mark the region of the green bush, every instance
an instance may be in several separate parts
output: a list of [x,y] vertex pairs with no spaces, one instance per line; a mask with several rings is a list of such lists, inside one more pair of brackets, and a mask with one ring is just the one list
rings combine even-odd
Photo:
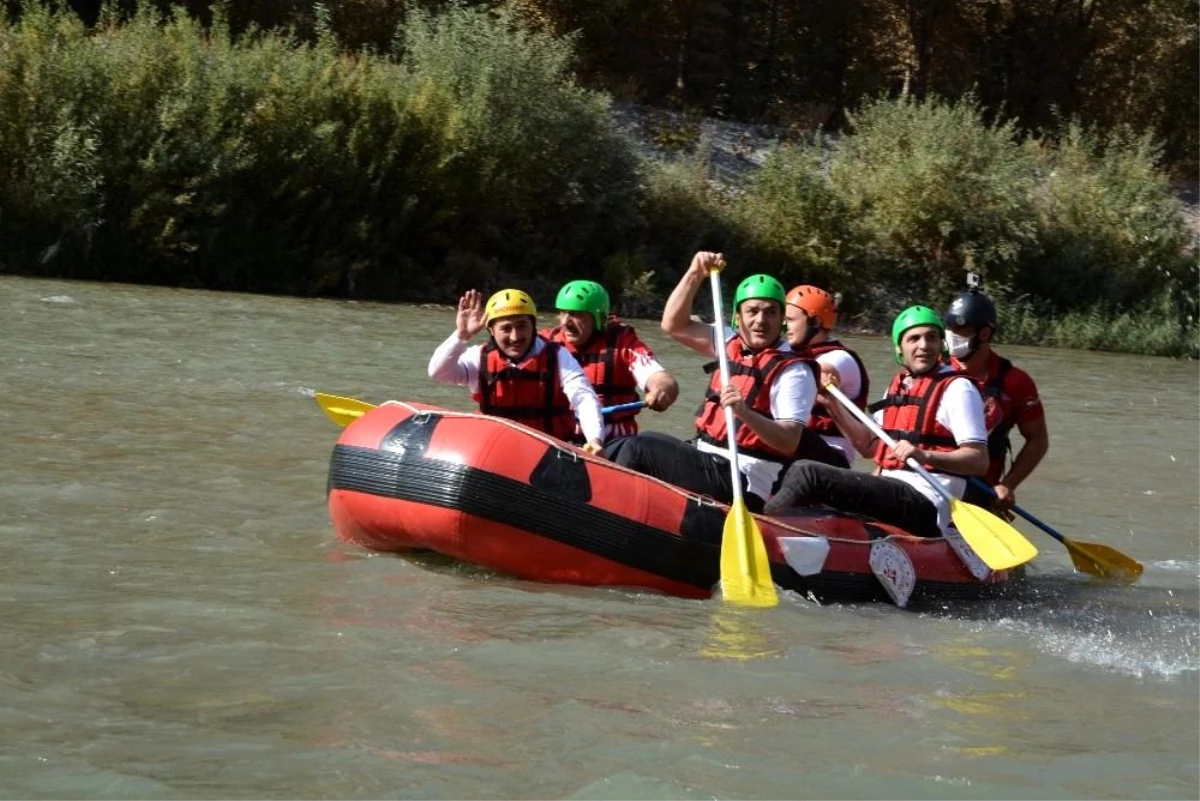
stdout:
[[570,41],[524,31],[507,11],[479,12],[455,5],[439,16],[414,11],[400,36],[404,60],[343,52],[321,22],[315,45],[253,30],[234,39],[219,14],[209,29],[181,13],[164,20],[147,9],[122,22],[108,16],[89,32],[71,16],[33,3],[17,21],[0,23],[0,259],[20,272],[284,292],[364,293],[379,297],[419,297],[426,292],[454,293],[443,265],[464,284],[484,281],[495,264],[546,275],[595,270],[623,240],[637,210],[637,163],[628,142],[613,129],[605,97],[577,88],[568,71]]
[[448,144],[442,190],[465,218],[456,235],[458,246],[495,257],[526,272],[552,277],[596,270],[610,251],[623,247],[637,207],[638,168],[630,143],[614,128],[606,96],[580,88],[571,77],[572,44],[570,38],[559,38],[523,28],[515,13],[503,7],[487,13],[453,3],[439,13],[412,10],[397,42],[409,85],[444,92],[455,110],[445,134]]
[[1040,254],[1017,275],[1016,289],[1046,300],[1053,311],[1062,312],[1094,307],[1110,309],[1117,314],[1137,311],[1166,291],[1178,323],[1196,317],[1197,286],[1194,249],[1189,252],[1189,237],[1183,222],[1181,204],[1173,194],[1166,174],[1159,168],[1161,149],[1148,134],[1139,135],[1121,129],[1105,137],[1070,123],[1057,140],[1042,143],[1039,158],[1043,180],[1032,200],[1040,222]]
[[918,297],[940,297],[961,287],[965,272],[973,268],[993,284],[1006,284],[1024,252],[1034,244],[1038,227],[1028,201],[1034,178],[1031,153],[1017,142],[1013,122],[987,123],[973,96],[949,103],[935,98],[916,100],[906,96],[897,100],[875,99],[850,114],[852,134],[841,138],[830,159],[830,183],[867,244],[878,273]]
[[789,286],[801,282],[814,284],[845,294],[853,307],[855,297],[865,292],[875,277],[859,256],[863,248],[859,239],[860,229],[854,225],[843,199],[831,184],[823,168],[826,150],[824,141],[819,139],[778,147],[769,154],[762,168],[756,173],[744,198],[737,206],[737,220],[752,239],[762,268],[777,275]]

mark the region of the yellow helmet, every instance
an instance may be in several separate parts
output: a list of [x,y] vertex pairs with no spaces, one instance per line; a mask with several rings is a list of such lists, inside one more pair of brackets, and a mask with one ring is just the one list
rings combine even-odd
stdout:
[[490,297],[485,306],[485,326],[489,326],[494,320],[505,317],[521,315],[528,315],[536,317],[537,311],[534,303],[528,294],[523,291],[514,289],[506,289],[497,292]]

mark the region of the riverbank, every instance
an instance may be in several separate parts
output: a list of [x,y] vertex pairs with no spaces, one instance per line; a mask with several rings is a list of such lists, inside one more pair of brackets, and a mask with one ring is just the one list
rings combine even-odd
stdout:
[[1139,135],[1105,138],[1068,126],[1056,141],[1024,141],[1010,122],[992,121],[976,101],[900,98],[865,101],[854,112],[854,129],[831,148],[793,132],[621,105],[576,84],[571,40],[525,29],[517,17],[455,6],[437,14],[416,13],[405,25],[402,61],[370,53],[347,54],[331,39],[312,46],[275,36],[234,37],[181,16],[165,23],[147,14],[86,29],[68,14],[33,5],[19,19],[0,22],[0,72],[13,77],[0,88],[0,165],[0,271],[26,275],[389,301],[451,302],[467,287],[525,286],[545,305],[563,282],[583,275],[603,281],[624,314],[654,316],[696,249],[727,253],[730,283],[756,271],[841,292],[844,326],[883,331],[897,308],[916,302],[940,305],[962,289],[967,270],[980,272],[1001,306],[1006,340],[1167,355],[1196,353],[1197,285],[1193,235],[1163,221],[1179,215],[1150,139]]
[[[612,107],[613,120],[630,137],[642,157],[657,163],[672,164],[693,157],[698,150],[706,153],[713,181],[730,190],[743,189],[776,148],[803,138],[802,133],[782,127],[713,118],[631,103],[615,102]],[[1200,175],[1191,180],[1174,182],[1174,192],[1182,205],[1181,216],[1195,246],[1200,250]]]

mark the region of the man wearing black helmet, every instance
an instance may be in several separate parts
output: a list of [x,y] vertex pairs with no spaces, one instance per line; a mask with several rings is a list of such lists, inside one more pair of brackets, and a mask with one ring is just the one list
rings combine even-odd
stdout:
[[[943,316],[947,329],[947,340],[952,366],[974,379],[984,397],[989,434],[988,443],[989,467],[984,479],[995,490],[994,500],[972,486],[963,498],[970,503],[1006,510],[1014,505],[1016,488],[1032,473],[1048,451],[1049,439],[1044,412],[1035,383],[1027,373],[993,351],[991,344],[996,328],[997,315],[993,302],[979,290],[975,279],[968,291],[955,298]],[[1015,426],[1025,441],[1005,473],[1005,456],[1012,450],[1009,433]]]

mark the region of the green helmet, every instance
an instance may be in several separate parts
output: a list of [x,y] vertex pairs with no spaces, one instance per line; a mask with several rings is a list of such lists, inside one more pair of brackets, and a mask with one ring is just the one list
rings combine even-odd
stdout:
[[928,306],[916,305],[905,309],[895,319],[892,329],[892,338],[896,353],[895,358],[897,363],[901,363],[900,348],[900,341],[905,331],[918,326],[935,326],[945,336],[945,325],[940,315]]
[[599,331],[605,327],[610,308],[610,300],[607,291],[597,282],[586,280],[575,280],[567,283],[560,290],[556,299],[556,308],[561,311],[567,311],[591,313],[595,319],[596,329]]
[[786,295],[782,284],[772,276],[764,274],[755,274],[744,279],[737,287],[734,295],[732,309],[735,317],[740,306],[744,301],[754,299],[773,300],[780,304],[781,311],[786,305]]

